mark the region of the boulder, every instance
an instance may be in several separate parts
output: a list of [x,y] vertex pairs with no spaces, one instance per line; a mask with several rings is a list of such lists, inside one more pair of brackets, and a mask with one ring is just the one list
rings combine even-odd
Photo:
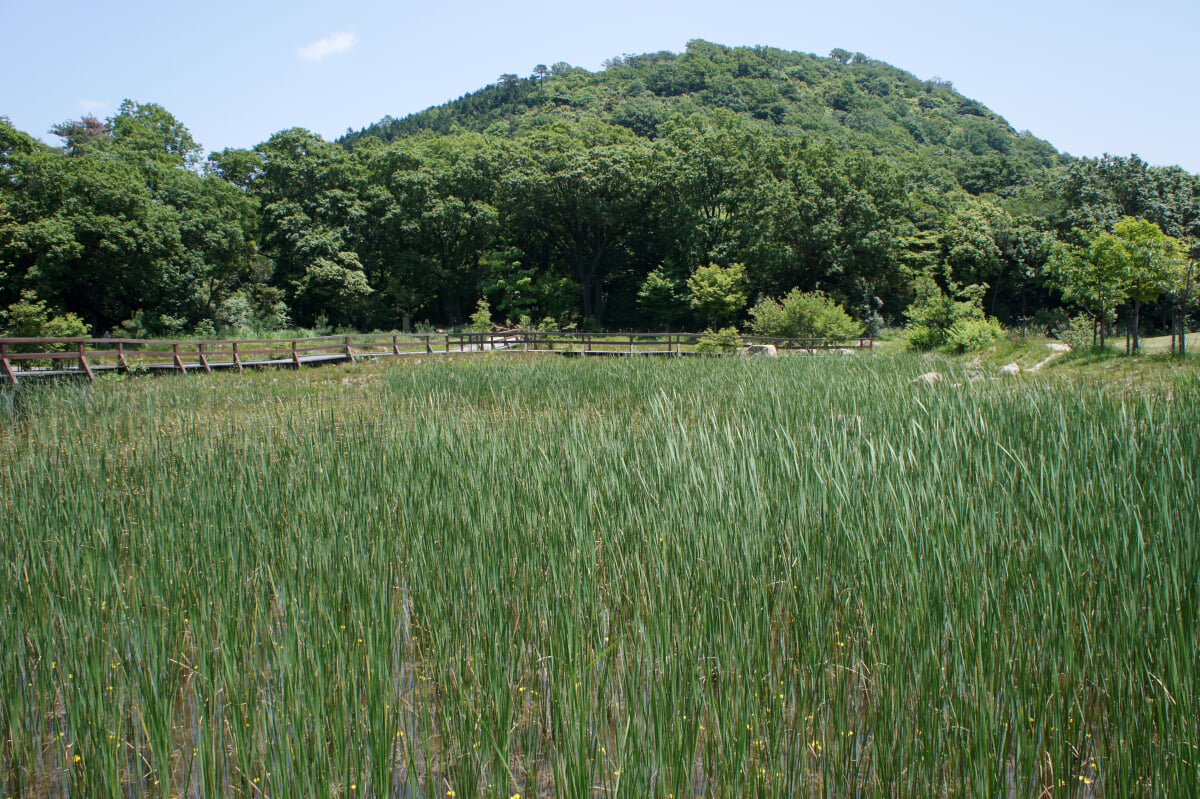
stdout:
[[1015,376],[1020,374],[1022,368],[1015,362],[1000,367],[998,371],[1001,376]]
[[1072,347],[1068,344],[1064,342],[1048,342],[1047,347],[1053,352],[1068,352],[1072,351]]
[[916,377],[911,382],[912,385],[934,386],[943,380],[943,374],[936,372],[929,372]]
[[775,345],[767,344],[750,344],[741,348],[740,353],[747,356],[762,356],[772,358],[778,357],[778,353]]

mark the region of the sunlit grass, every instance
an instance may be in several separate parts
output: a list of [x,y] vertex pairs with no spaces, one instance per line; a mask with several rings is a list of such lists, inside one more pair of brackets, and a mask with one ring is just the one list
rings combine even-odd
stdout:
[[917,390],[907,380],[930,366],[916,357],[614,360],[497,357],[308,371],[104,381],[92,386],[34,387],[0,410],[0,576],[9,596],[0,614],[0,779],[8,796],[318,796],[680,796],[1187,795],[1198,784],[1199,531],[1200,387],[1192,374],[1146,391],[1043,376]]

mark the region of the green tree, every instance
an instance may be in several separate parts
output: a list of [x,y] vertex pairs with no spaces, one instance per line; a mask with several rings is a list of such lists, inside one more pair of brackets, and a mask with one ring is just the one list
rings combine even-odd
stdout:
[[[24,290],[19,301],[9,305],[7,311],[0,311],[0,328],[6,336],[36,338],[85,338],[90,336],[90,327],[74,313],[52,313],[44,300],[39,300],[33,290]],[[42,351],[48,346],[50,351],[66,351],[66,345],[30,345],[28,351]]]
[[603,324],[606,290],[615,274],[628,261],[630,243],[638,225],[644,221],[648,185],[645,144],[633,143],[602,143],[586,148],[586,139],[569,138],[558,132],[551,132],[539,139],[534,139],[505,179],[505,213],[522,250],[528,254],[542,253],[547,266],[560,266],[578,283],[584,318]]
[[1144,219],[1125,217],[1115,224],[1112,235],[1116,240],[1111,250],[1121,273],[1125,294],[1132,302],[1130,323],[1131,351],[1136,352],[1140,346],[1140,319],[1142,304],[1156,300],[1170,290],[1187,264],[1183,246],[1179,240],[1167,235],[1155,224]]
[[905,312],[909,325],[906,336],[909,347],[918,350],[930,350],[950,343],[953,330],[962,335],[967,324],[986,321],[986,316],[982,307],[982,300],[988,288],[987,284],[974,284],[963,287],[951,283],[952,295],[947,293],[930,275],[919,275],[914,282],[915,298]]
[[1185,244],[1186,257],[1181,260],[1174,272],[1167,292],[1172,300],[1172,351],[1178,353],[1181,357],[1186,355],[1186,321],[1188,313],[1196,304],[1199,298],[1197,288],[1200,283],[1200,243],[1194,240]]
[[688,298],[684,292],[682,282],[672,277],[660,266],[648,274],[638,290],[638,307],[653,319],[655,325],[664,325],[668,330],[682,318],[689,306]]
[[760,335],[784,338],[815,338],[839,341],[854,338],[862,334],[863,326],[853,320],[835,300],[820,291],[803,292],[795,288],[781,299],[763,298],[750,311],[752,328]]
[[364,318],[367,298],[373,292],[357,250],[356,228],[368,214],[363,198],[363,170],[361,164],[340,147],[300,128],[280,132],[255,148],[262,166],[252,185],[260,199],[264,252],[275,260],[274,281],[286,291],[299,323],[311,326],[322,315],[335,325],[352,325]]
[[117,114],[109,120],[106,129],[111,137],[114,147],[130,157],[135,156],[190,168],[200,163],[202,148],[193,138],[185,125],[162,107],[153,103],[142,104],[126,99],[120,106]]
[[1124,278],[1121,264],[1119,240],[1109,234],[1099,234],[1091,237],[1086,245],[1059,245],[1046,264],[1045,270],[1051,282],[1061,293],[1065,301],[1078,307],[1092,317],[1094,325],[1093,341],[1104,347],[1106,327],[1114,317],[1115,309],[1125,301]]
[[714,327],[723,324],[734,321],[745,307],[747,300],[747,291],[744,265],[737,263],[725,267],[715,264],[699,267],[687,280],[689,304]]

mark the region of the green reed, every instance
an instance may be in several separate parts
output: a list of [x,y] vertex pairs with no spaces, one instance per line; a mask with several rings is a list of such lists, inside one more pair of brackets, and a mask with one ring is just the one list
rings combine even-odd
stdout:
[[10,596],[0,615],[0,782],[10,796],[680,796],[1185,795],[1200,780],[1198,471],[1200,384],[1186,377],[1151,391],[1055,378],[917,389],[906,380],[929,366],[911,357],[750,360],[427,359],[422,365],[121,381],[28,390],[0,433],[0,574]]

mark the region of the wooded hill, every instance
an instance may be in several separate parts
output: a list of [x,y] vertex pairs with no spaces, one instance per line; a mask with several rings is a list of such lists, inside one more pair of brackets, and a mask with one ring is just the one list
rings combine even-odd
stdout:
[[[96,333],[115,328],[129,334],[267,330],[285,325],[395,329],[404,317],[439,325],[461,324],[485,301],[493,319],[624,328],[699,328],[718,321],[688,283],[704,268],[739,264],[745,304],[799,290],[823,290],[869,328],[906,322],[909,303],[932,282],[949,299],[974,297],[979,308],[1008,323],[1064,318],[1063,269],[1050,269],[1128,216],[1143,218],[1179,240],[1200,238],[1200,178],[1175,167],[1152,167],[1137,158],[1072,159],[939,80],[923,81],[890,65],[839,49],[827,56],[692,41],[684,52],[618,57],[596,73],[562,63],[511,76],[435,109],[380,122],[333,143],[302,129],[284,130],[250,150],[225,150],[204,159],[185,126],[158,105],[128,102],[109,120],[87,118],[55,127],[63,147],[50,148],[0,120],[0,308],[9,307],[7,331],[26,333],[74,313]],[[1165,288],[1145,295],[1144,325],[1162,325],[1179,300]],[[1074,305],[1109,319],[1128,292],[1099,310],[1068,291]],[[744,308],[723,321],[745,323]]]
[[663,52],[610,59],[604,71],[595,73],[563,63],[536,67],[530,76],[504,75],[497,83],[452,102],[398,120],[386,119],[359,132],[346,134],[341,141],[351,145],[369,135],[389,141],[427,131],[442,134],[466,131],[513,137],[563,121],[571,123],[589,119],[627,128],[637,136],[656,140],[671,118],[710,114],[719,109],[729,110],[760,135],[830,140],[840,149],[857,149],[888,158],[924,180],[959,186],[974,194],[993,192],[1007,194],[1031,182],[1044,171],[1068,162],[1051,145],[1027,132],[1019,133],[985,106],[956,92],[949,80],[925,80],[861,54],[836,49],[828,58],[764,47],[734,48],[694,40],[683,54]]

